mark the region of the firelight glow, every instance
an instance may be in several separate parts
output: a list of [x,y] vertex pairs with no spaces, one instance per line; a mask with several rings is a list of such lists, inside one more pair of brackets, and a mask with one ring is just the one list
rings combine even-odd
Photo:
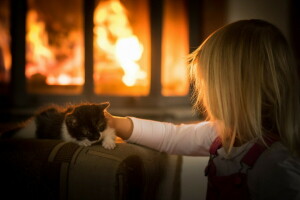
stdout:
[[27,49],[26,58],[26,77],[29,79],[35,75],[40,75],[45,77],[45,83],[48,85],[82,85],[84,82],[82,66],[82,45],[80,45],[80,40],[77,38],[81,38],[79,33],[74,31],[69,33],[69,38],[76,38],[76,42],[74,42],[72,48],[65,51],[64,59],[58,59],[56,58],[62,55],[59,49],[50,45],[47,31],[45,22],[40,18],[36,10],[28,10],[26,25],[27,24],[26,31],[27,29],[26,40]]
[[40,73],[42,74],[48,72],[45,68],[45,66],[49,64],[54,58],[53,54],[50,50],[47,45],[48,41],[48,36],[46,33],[45,28],[45,24],[44,22],[39,20],[37,12],[33,10],[28,11],[27,20],[27,30],[26,41],[28,41],[28,47],[31,51],[30,58],[27,57],[27,59],[33,61],[35,65],[38,65],[35,67],[31,66],[33,67],[26,69],[27,74],[26,75],[30,77],[36,73]]
[[124,75],[122,79],[123,82],[128,86],[133,86],[136,84],[136,80],[138,79],[142,79],[146,78],[146,73],[140,69],[140,67],[136,61],[137,61],[141,58],[143,50],[143,47],[139,42],[138,38],[135,36],[131,36],[131,37],[119,39],[116,44],[116,56],[118,61],[122,67],[124,71]]
[[113,1],[109,1],[101,3],[101,1],[97,7],[96,6],[94,18],[95,25],[94,32],[96,36],[95,40],[98,47],[111,59],[117,62],[124,72],[122,79],[122,81],[126,86],[130,87],[135,86],[138,80],[145,80],[147,76],[146,72],[142,70],[138,62],[141,58],[143,53],[143,46],[140,42],[137,36],[133,34],[132,26],[131,28],[126,11],[123,5],[117,0]]
[[[154,41],[157,47],[161,46],[161,63],[154,63],[150,61],[160,52],[152,50],[151,27],[149,0],[142,1],[106,0],[95,1],[95,10],[83,13],[81,4],[76,5],[64,14],[64,9],[56,16],[53,10],[38,6],[34,2],[46,0],[28,1],[28,10],[26,18],[26,65],[25,73],[27,81],[27,88],[29,93],[38,93],[80,94],[84,88],[85,78],[93,79],[93,88],[95,94],[125,96],[146,96],[150,94],[153,72],[161,72],[161,80],[156,82],[161,85],[161,92],[163,96],[183,96],[189,93],[189,84],[187,79],[185,58],[189,51],[189,42],[188,37],[189,33],[188,20],[184,1],[164,1],[162,21],[162,33],[161,44]],[[89,48],[93,45],[92,58],[84,53],[85,44],[83,34],[83,27],[89,30],[92,26],[84,27],[82,19],[85,14],[93,14],[93,40],[86,43]],[[52,4],[59,4],[59,0]],[[86,57],[88,62],[83,62]],[[47,6],[46,2],[42,6]],[[156,70],[151,70],[152,66]],[[85,68],[87,72],[85,76]]]

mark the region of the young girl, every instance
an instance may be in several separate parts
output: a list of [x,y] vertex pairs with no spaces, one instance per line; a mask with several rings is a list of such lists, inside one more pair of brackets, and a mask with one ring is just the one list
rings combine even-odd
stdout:
[[130,142],[147,146],[156,150],[173,154],[200,156],[211,156],[206,172],[208,179],[207,199],[300,199],[300,163],[299,159],[300,151],[299,114],[299,79],[297,69],[285,38],[276,27],[269,23],[261,20],[241,20],[223,27],[212,34],[189,56],[190,66],[190,75],[194,85],[194,107],[199,111],[204,111],[207,115],[207,120],[201,123],[176,125],[168,123],[139,119],[131,117],[116,117],[106,112],[106,116],[111,127],[115,128],[118,136]]

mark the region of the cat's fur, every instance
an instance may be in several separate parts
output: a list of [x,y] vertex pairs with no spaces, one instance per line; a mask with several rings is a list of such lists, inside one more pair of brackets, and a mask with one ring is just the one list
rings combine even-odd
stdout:
[[98,104],[84,103],[63,108],[58,106],[52,106],[44,108],[28,121],[18,130],[11,135],[12,138],[29,138],[52,139],[61,139],[65,141],[70,141],[85,146],[89,146],[97,142],[102,141],[102,146],[107,149],[114,149],[116,145],[115,142],[115,130],[107,125],[107,122],[104,113],[105,109],[110,105],[107,102]]

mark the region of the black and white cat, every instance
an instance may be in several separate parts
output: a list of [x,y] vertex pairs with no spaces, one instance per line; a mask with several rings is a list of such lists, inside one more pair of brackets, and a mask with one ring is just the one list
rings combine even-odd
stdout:
[[110,104],[106,102],[98,104],[84,103],[63,108],[56,105],[44,108],[29,120],[19,129],[9,136],[12,138],[28,138],[51,139],[61,139],[65,141],[75,142],[76,143],[83,146],[89,146],[97,142],[102,141],[102,146],[107,149],[114,149],[116,145],[115,142],[116,135],[114,129],[108,126],[104,114],[105,110]]

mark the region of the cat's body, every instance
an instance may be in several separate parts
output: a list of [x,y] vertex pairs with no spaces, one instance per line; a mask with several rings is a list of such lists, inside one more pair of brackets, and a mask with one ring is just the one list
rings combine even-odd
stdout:
[[102,146],[107,149],[111,149],[115,148],[115,130],[109,127],[107,124],[104,114],[105,109],[109,106],[109,103],[102,103],[100,104],[81,104],[73,106],[69,106],[66,108],[55,106],[44,108],[28,121],[20,128],[9,136],[13,138],[28,138],[51,139],[60,139],[66,141],[74,142],[80,145],[89,146],[97,142],[102,141]]

